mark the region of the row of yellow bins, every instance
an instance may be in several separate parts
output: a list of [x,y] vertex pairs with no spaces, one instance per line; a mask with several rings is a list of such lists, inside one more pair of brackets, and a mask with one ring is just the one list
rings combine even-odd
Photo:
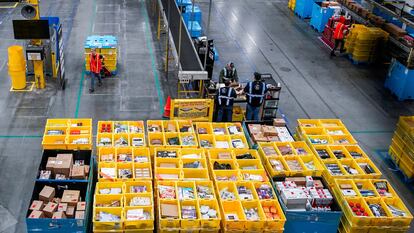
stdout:
[[26,87],[26,62],[23,51],[23,47],[21,46],[13,45],[15,46],[10,46],[8,49],[8,72],[11,78],[11,82],[13,90],[18,90],[25,89]]
[[92,150],[92,119],[87,118],[85,119],[49,119],[47,120],[42,142],[43,149],[56,150]]
[[[407,232],[413,217],[397,194],[387,180],[381,178],[382,174],[370,158],[363,150],[352,136],[342,121],[338,119],[299,119],[295,138],[306,141],[316,157],[323,167],[323,175],[334,189],[334,193],[344,213],[341,219],[339,233],[364,233],[373,232],[400,233]],[[406,123],[399,123],[398,132],[410,125]],[[337,141],[338,137],[342,137],[344,140]]]
[[378,55],[379,49],[388,39],[389,34],[380,28],[374,27],[368,27],[364,25],[358,24],[353,24],[347,37],[346,38],[345,46],[344,47],[353,60],[357,62],[373,62],[377,55]]
[[397,127],[394,133],[391,144],[389,150],[389,154],[391,158],[408,180],[414,178],[414,134],[413,136],[414,128],[414,117],[410,116],[401,116],[397,124]]

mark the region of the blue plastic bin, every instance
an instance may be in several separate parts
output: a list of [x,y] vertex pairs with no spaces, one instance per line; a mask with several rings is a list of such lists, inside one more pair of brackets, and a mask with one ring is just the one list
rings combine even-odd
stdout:
[[323,32],[326,24],[327,24],[328,21],[332,16],[334,12],[334,9],[327,7],[321,7],[321,3],[319,2],[314,2],[312,12],[311,21],[310,19],[310,24],[313,28],[319,32]]
[[201,26],[202,22],[202,13],[199,7],[200,6],[195,5],[194,8],[194,12],[192,12],[193,7],[191,6],[193,5],[189,5],[185,7],[185,12],[181,14],[183,18],[185,23],[188,24],[189,21],[197,21]]
[[179,7],[182,6],[187,6],[192,4],[192,1],[190,0],[176,0],[177,4]]
[[391,92],[397,96],[398,100],[402,101],[409,99],[414,99],[414,69],[409,69],[398,61],[394,59],[389,69],[385,83],[385,87],[389,89]]
[[87,38],[84,45],[85,48],[116,48],[118,43],[117,38],[113,36],[109,35],[100,36],[94,35],[88,37]]
[[296,0],[296,3],[294,12],[302,19],[309,18],[312,16],[312,10],[314,1],[312,0]]
[[[274,189],[277,195],[282,208],[286,217],[286,221],[284,227],[284,233],[332,233],[337,232],[342,214],[342,212],[338,204],[335,200],[331,207],[335,210],[329,212],[315,211],[309,211],[303,212],[288,210],[284,204],[280,194],[275,187],[275,182],[284,180],[286,178],[274,178],[272,181]],[[316,180],[321,180],[325,187],[327,187],[333,195],[333,191],[322,177],[312,177]]]
[[187,28],[189,32],[191,37],[194,38],[200,37],[202,34],[202,29],[200,25],[197,21],[189,21],[187,24]]
[[90,170],[88,179],[84,180],[44,180],[36,179],[33,193],[29,205],[30,206],[33,200],[38,200],[40,191],[42,190],[45,185],[54,187],[56,192],[55,196],[60,198],[65,189],[79,190],[80,194],[81,200],[86,202],[85,218],[83,220],[77,219],[52,219],[48,218],[38,219],[34,219],[28,218],[32,210],[27,210],[26,220],[27,232],[53,232],[74,233],[72,232],[81,233],[85,233],[89,232],[91,214],[91,210],[93,200],[92,196],[93,192],[93,182],[94,162],[90,150],[86,151],[52,150],[45,150],[43,153],[42,160],[39,167],[39,171],[45,169],[48,157],[56,157],[57,154],[61,154],[69,153],[73,154],[74,160],[84,160],[85,165],[90,165]]

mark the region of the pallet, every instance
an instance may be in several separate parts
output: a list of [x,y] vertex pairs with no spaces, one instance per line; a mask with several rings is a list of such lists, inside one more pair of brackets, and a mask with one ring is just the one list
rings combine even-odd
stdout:
[[386,162],[387,162],[391,165],[392,165],[391,169],[400,175],[404,183],[409,184],[413,183],[414,182],[414,178],[409,178],[399,167],[395,160],[387,153]]
[[293,13],[299,18],[303,20],[310,19],[311,17],[310,16],[306,17],[304,17],[300,15],[296,12]]

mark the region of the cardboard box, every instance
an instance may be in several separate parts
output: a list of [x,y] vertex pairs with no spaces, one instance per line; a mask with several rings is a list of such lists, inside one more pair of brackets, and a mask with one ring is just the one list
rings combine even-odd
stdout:
[[46,170],[48,170],[52,172],[52,174],[54,174],[54,170],[56,162],[56,157],[49,157],[46,165]]
[[69,218],[73,218],[75,213],[75,207],[73,206],[68,206],[66,212],[66,216]]
[[76,211],[75,214],[75,219],[84,219],[85,217],[85,211]]
[[66,176],[67,177],[71,176],[70,175],[73,164],[73,155],[71,154],[58,154],[56,158],[56,164],[55,162],[54,172],[58,174],[62,174]]
[[66,219],[66,216],[64,212],[55,212],[52,217],[52,219]]
[[31,205],[30,204],[29,210],[36,210],[40,211],[42,210],[44,206],[44,202],[42,201],[34,200]]
[[268,140],[266,136],[262,135],[264,134],[260,132],[261,133],[256,133],[252,134],[252,137],[255,142],[267,142],[267,140]]
[[39,194],[39,200],[46,202],[50,202],[55,196],[55,188],[48,186],[44,186],[44,187]]
[[60,203],[59,202],[57,211],[60,212],[65,212],[67,210],[68,204],[66,203]]
[[85,170],[84,166],[73,166],[71,172],[71,178],[74,179],[85,179],[86,175],[85,177]]
[[90,166],[88,165],[84,165],[85,175],[86,176],[90,175],[89,174]]
[[57,211],[58,205],[58,204],[51,202],[50,202],[44,207],[43,211],[46,217],[50,218],[54,215],[52,214]]
[[248,127],[251,134],[260,133],[262,132],[262,126],[258,124],[249,124]]
[[278,133],[275,127],[273,126],[262,126],[264,136],[268,137],[269,136],[278,136]]
[[277,136],[268,136],[267,139],[267,141],[272,142],[276,142],[280,141],[280,138]]
[[77,205],[76,210],[79,211],[85,211],[86,209],[86,202],[78,202]]
[[296,185],[301,186],[305,186],[306,182],[306,178],[304,177],[289,177],[284,180],[286,181],[290,181],[296,183]]
[[78,190],[65,190],[63,193],[61,201],[63,203],[68,203],[69,206],[76,206],[78,201],[79,201],[80,195],[80,191]]
[[286,126],[286,121],[282,118],[277,118],[273,120],[273,126],[282,127]]
[[45,218],[45,216],[43,212],[38,210],[34,210],[29,214],[28,218],[34,219]]
[[407,34],[407,32],[401,28],[391,23],[385,23],[384,26],[384,30],[391,34],[392,35],[396,36],[397,37],[402,37]]

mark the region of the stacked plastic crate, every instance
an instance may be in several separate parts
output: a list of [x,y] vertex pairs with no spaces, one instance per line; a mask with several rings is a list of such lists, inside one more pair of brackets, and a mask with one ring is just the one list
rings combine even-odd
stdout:
[[201,148],[207,149],[212,148],[217,148],[228,149],[232,148],[237,149],[245,149],[249,148],[241,123],[216,123],[200,122],[195,123],[198,140]]
[[412,133],[414,129],[414,117],[410,116],[401,116],[398,122],[397,127],[395,131],[393,136],[391,145],[389,149],[389,154],[394,162],[405,176],[408,181],[414,178],[414,137]]
[[[323,176],[328,180],[331,185],[336,184],[335,196],[339,201],[344,213],[341,219],[340,232],[352,233],[357,232],[407,232],[412,217],[392,188],[386,180],[375,180],[381,177],[381,173],[379,170],[353,138],[340,119],[298,119],[297,137],[307,141],[324,168]],[[341,181],[344,179],[348,179],[348,181]]]
[[42,144],[43,149],[49,149],[56,150],[54,149],[71,150],[92,150],[92,119],[47,119],[46,125],[43,137]]
[[357,62],[372,63],[378,55],[379,50],[382,44],[388,40],[388,33],[383,30],[379,28],[373,27],[367,27],[363,25],[357,24],[353,24],[347,37],[346,36],[345,48],[347,52],[350,56],[353,61]]
[[97,176],[98,182],[96,186],[93,213],[93,232],[153,232],[154,228],[154,203],[152,187],[152,165],[150,153],[145,143],[144,122],[140,121],[98,121],[97,146],[97,165],[98,163]]
[[96,142],[97,147],[142,147],[146,146],[145,134],[143,121],[98,121],[98,130]]
[[335,193],[339,200],[344,213],[341,222],[342,224],[339,230],[340,233],[379,232],[407,232],[413,217],[407,208],[386,179],[336,179],[334,188]]
[[207,160],[203,149],[191,148],[156,148],[154,158],[154,177],[156,181],[155,186],[157,209],[157,216],[158,232],[181,232],[185,231],[208,232],[219,232],[221,218],[212,182],[209,175]]
[[105,67],[113,74],[117,74],[117,54],[118,42],[116,37],[108,35],[101,36],[95,35],[91,35],[93,36],[88,36],[86,40],[84,45],[85,53],[85,68],[86,72],[90,73],[90,59],[91,49],[95,49],[97,53],[103,56],[103,62]]
[[221,232],[253,232],[257,231],[268,232],[283,232],[285,218],[262,163],[256,150],[224,149],[208,149],[207,154],[210,171],[215,184],[216,191],[220,201],[220,207],[222,219]]

